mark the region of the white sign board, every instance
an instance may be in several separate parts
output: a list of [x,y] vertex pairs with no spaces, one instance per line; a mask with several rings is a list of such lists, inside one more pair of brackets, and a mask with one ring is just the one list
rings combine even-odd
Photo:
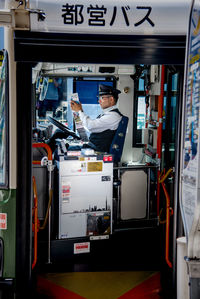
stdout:
[[39,21],[36,13],[31,14],[31,31],[52,32],[81,33],[90,34],[115,34],[138,35],[186,35],[187,31],[187,26],[189,19],[189,14],[191,2],[190,0],[159,0],[146,1],[142,0],[105,0],[101,1],[97,0],[79,0],[75,1],[69,0],[56,0],[30,0],[30,9],[38,9],[43,11],[46,15],[46,19],[43,21]]

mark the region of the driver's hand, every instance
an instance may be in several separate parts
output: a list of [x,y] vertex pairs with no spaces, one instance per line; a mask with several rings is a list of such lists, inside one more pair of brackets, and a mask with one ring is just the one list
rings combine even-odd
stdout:
[[72,100],[71,101],[70,106],[71,104],[71,109],[76,112],[81,111],[83,111],[81,103],[78,103]]

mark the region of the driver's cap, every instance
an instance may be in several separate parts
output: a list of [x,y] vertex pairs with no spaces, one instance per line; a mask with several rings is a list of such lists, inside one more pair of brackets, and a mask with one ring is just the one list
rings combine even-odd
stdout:
[[111,86],[106,85],[102,84],[100,84],[99,87],[99,96],[105,95],[109,95],[118,96],[119,93],[120,95],[121,91],[117,89],[116,89]]

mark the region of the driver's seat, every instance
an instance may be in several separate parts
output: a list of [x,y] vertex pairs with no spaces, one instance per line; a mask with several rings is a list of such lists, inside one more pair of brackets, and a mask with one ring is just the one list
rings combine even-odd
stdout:
[[118,127],[111,144],[110,148],[109,153],[113,155],[114,159],[114,163],[116,163],[120,162],[123,150],[126,133],[128,122],[129,118],[126,116],[122,116],[122,119],[121,119]]

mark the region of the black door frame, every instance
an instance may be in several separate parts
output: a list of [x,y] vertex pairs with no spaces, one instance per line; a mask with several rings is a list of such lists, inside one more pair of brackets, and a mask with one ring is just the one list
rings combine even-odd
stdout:
[[32,235],[31,214],[32,205],[30,201],[32,194],[32,118],[31,114],[32,110],[31,95],[31,70],[33,63],[38,62],[86,63],[119,64],[184,64],[185,56],[185,50],[186,36],[131,36],[109,35],[59,34],[22,31],[16,31],[14,34],[15,60],[17,63],[17,222],[16,226],[17,230],[16,274],[16,284],[18,292],[24,292],[30,288],[31,276],[31,242]]

